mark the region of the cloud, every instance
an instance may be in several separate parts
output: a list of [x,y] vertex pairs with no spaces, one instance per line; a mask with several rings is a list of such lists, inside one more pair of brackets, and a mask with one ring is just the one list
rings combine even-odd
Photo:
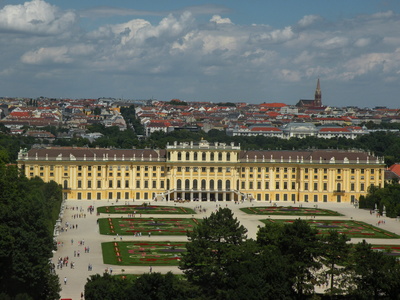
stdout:
[[[74,93],[76,97],[123,94],[141,98],[154,96],[159,98],[216,99],[251,101],[269,97],[291,99],[295,102],[301,96],[296,93],[306,84],[310,84],[313,93],[315,79],[320,76],[324,86],[349,84],[355,86],[366,77],[377,84],[385,85],[385,92],[397,91],[400,80],[400,39],[397,28],[400,28],[400,16],[393,12],[385,12],[328,22],[318,15],[306,15],[297,22],[279,27],[274,27],[269,24],[240,25],[236,22],[233,15],[225,16],[223,7],[211,6],[188,7],[186,11],[152,12],[116,9],[107,12],[111,15],[132,16],[129,20],[112,25],[106,20],[94,29],[87,30],[78,15],[83,12],[64,11],[41,0],[33,0],[22,5],[8,5],[0,10],[0,31],[8,33],[0,36],[0,88],[9,95],[20,91],[17,82],[24,82],[40,95],[50,93]],[[104,7],[85,11],[97,17],[106,12]],[[61,80],[57,90],[52,90],[50,84],[41,78],[48,80]],[[357,91],[365,97],[371,97],[365,89]],[[196,18],[200,14],[206,14],[207,18]],[[157,21],[146,16],[159,16]],[[324,98],[330,93],[324,92]],[[39,81],[32,82],[32,77]]]
[[213,15],[213,16],[210,20],[210,22],[214,22],[218,24],[232,24],[231,20],[228,18],[221,18],[221,16],[217,15]]
[[33,0],[30,2],[26,2],[22,5],[5,5],[0,11],[0,32],[18,32],[22,33],[53,35],[64,32],[76,23],[77,17],[75,13],[71,11],[62,12],[56,7],[49,4],[42,0]]

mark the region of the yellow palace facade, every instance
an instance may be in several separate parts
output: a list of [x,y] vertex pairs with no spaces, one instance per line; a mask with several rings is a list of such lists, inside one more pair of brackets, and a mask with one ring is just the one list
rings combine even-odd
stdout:
[[368,187],[372,185],[382,187],[384,183],[384,163],[383,159],[362,151],[328,150],[298,150],[294,151],[270,150],[249,151],[241,150],[240,145],[219,143],[213,143],[203,140],[197,143],[191,142],[169,144],[165,149],[121,149],[58,147],[34,148],[28,151],[20,150],[18,164],[29,178],[37,176],[47,182],[53,180],[63,186],[64,199],[125,201],[146,200],[155,200],[172,201],[178,200],[201,201],[238,201],[245,200],[268,201],[316,202],[354,202],[367,193]]

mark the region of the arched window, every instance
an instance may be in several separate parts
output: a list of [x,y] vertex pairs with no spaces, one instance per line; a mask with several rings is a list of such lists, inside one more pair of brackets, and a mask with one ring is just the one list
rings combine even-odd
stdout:
[[196,191],[198,187],[198,183],[197,179],[194,179],[193,182],[193,189],[196,189]]
[[209,185],[210,183],[210,190],[214,190],[214,180],[211,179]]
[[186,152],[186,159],[187,161],[190,160],[190,153],[188,152]]
[[168,160],[171,160],[171,154],[172,153],[168,152]]
[[226,180],[226,185],[225,183],[226,187],[225,185],[226,190],[230,190],[230,180]]
[[182,153],[180,152],[178,152],[178,161],[182,160]]
[[190,181],[191,180],[187,179],[185,181],[185,190],[191,189],[190,188]]
[[202,154],[202,160],[205,161],[206,161],[206,154],[204,151]]
[[230,153],[227,153],[226,160],[229,161],[230,161]]
[[218,188],[218,190],[222,190],[222,180],[218,180],[217,184]]
[[68,189],[68,181],[66,180],[64,180],[64,189]]
[[206,189],[206,180],[203,179],[201,182],[201,189],[204,190]]
[[218,160],[221,161],[222,161],[222,154],[220,151],[218,154]]
[[180,190],[181,190],[182,186],[182,183],[180,179],[178,179],[177,182],[177,189]]
[[213,161],[214,161],[214,154],[212,151],[210,154],[210,160]]
[[196,153],[198,152],[194,152],[194,160],[197,161],[198,154]]

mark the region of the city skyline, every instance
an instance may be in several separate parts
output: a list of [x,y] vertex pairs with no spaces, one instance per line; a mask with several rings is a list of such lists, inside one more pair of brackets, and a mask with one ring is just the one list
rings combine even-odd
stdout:
[[282,102],[293,106],[301,99],[313,99],[317,78],[321,79],[322,105],[367,107],[384,106],[396,108],[398,104],[398,89],[400,78],[400,35],[396,29],[400,24],[400,3],[393,1],[357,0],[342,4],[309,0],[299,3],[293,0],[282,3],[277,1],[251,2],[217,0],[211,4],[201,0],[188,4],[183,0],[134,3],[127,1],[71,1],[65,2],[36,0],[28,1],[0,0],[0,36],[1,40],[0,75],[0,95],[10,97],[92,98],[105,97],[133,99],[155,99],[166,101],[176,98],[186,101],[237,102],[259,103],[266,102]]

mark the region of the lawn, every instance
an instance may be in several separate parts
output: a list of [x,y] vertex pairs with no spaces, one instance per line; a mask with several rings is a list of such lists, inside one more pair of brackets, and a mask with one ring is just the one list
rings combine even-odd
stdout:
[[136,235],[140,233],[147,236],[150,232],[151,235],[186,235],[188,230],[191,231],[198,224],[199,220],[192,218],[101,218],[98,219],[100,234],[111,235]]
[[118,206],[106,206],[98,207],[97,210],[98,213],[119,214],[130,214],[140,216],[140,214],[194,214],[196,213],[193,209],[185,207],[175,206],[166,206],[144,205],[122,205]]
[[240,210],[248,214],[271,215],[283,215],[306,216],[341,216],[343,215],[335,211],[324,209],[315,208],[307,207],[295,207],[287,206],[289,207],[279,206],[264,206],[260,207],[249,207],[241,208]]
[[400,245],[370,245],[373,250],[380,251],[384,252],[387,255],[396,256],[394,257],[400,258]]
[[186,251],[186,242],[171,242],[167,241],[163,242],[121,242],[110,242],[102,243],[103,260],[105,264],[139,266],[147,265],[156,266],[162,266],[164,265],[177,266],[181,257],[181,253]]
[[[400,238],[400,236],[396,234],[382,229],[368,224],[363,222],[356,221],[350,220],[314,220],[304,220],[310,225],[318,230],[318,234],[328,234],[329,230],[333,229],[347,235],[351,238],[377,238],[396,239]],[[295,220],[281,220],[267,219],[261,221],[267,224],[268,222],[285,223],[293,223]]]

